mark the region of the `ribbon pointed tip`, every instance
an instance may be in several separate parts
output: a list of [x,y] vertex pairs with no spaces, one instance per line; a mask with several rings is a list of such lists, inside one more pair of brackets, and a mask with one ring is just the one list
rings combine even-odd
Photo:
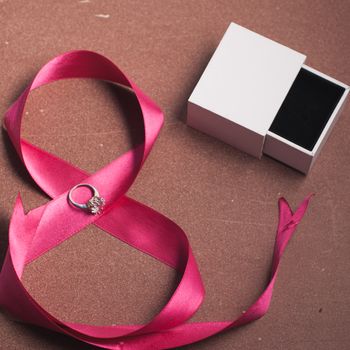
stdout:
[[284,197],[280,197],[278,202],[280,209],[281,210],[285,209],[286,210],[291,214],[292,214],[292,210],[288,202]]
[[25,215],[23,203],[22,198],[19,192],[16,198],[14,209],[14,212],[23,214],[23,216]]

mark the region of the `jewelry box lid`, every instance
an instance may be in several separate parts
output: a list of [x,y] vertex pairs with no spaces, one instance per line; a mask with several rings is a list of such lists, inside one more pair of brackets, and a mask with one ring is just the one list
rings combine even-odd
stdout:
[[[261,157],[265,136],[304,62],[306,56],[285,46],[249,30],[235,23],[231,23],[196,86],[189,99],[189,104],[198,106],[205,111],[210,112],[221,118],[225,119],[222,128],[212,125],[201,129],[210,135],[212,129],[213,135],[255,156]],[[229,131],[231,136],[235,140],[227,140],[227,122],[238,127]],[[193,126],[201,130],[200,125],[201,121],[197,119]],[[246,130],[251,133],[247,138],[242,136]],[[225,137],[220,138],[220,132],[226,133]],[[249,142],[249,146],[243,144]],[[192,121],[188,120],[190,126]]]

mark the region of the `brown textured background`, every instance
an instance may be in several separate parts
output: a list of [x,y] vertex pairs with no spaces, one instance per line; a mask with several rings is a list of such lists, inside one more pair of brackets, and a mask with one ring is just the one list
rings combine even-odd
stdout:
[[[110,1],[46,1],[0,0],[0,112],[1,116],[37,70],[53,56],[71,49],[92,49],[106,55],[119,65],[136,83],[162,107],[166,116],[166,123],[154,150],[129,194],[173,219],[188,233],[206,285],[207,297],[195,320],[214,320],[233,319],[259,295],[268,275],[277,218],[277,198],[282,194],[295,206],[309,191],[317,194],[283,260],[270,311],[264,318],[250,325],[184,348],[189,349],[224,349],[345,350],[350,348],[350,198],[350,149],[349,144],[350,122],[348,104],[313,169],[307,177],[269,158],[255,159],[185,126],[186,101],[230,21],[238,23],[306,54],[307,64],[346,83],[350,83],[350,1]],[[165,303],[176,284],[176,276],[170,269],[96,229],[87,229],[31,264],[24,273],[25,284],[35,297],[54,314],[65,320],[101,324],[147,321]],[[93,172],[138,141],[136,117],[128,126],[124,116],[137,116],[137,111],[132,109],[133,98],[120,91],[117,99],[113,97],[114,90],[98,82],[77,80],[57,83],[33,92],[27,106],[23,131],[26,138],[85,169]],[[0,153],[0,219],[1,261],[5,251],[8,224],[15,197],[20,190],[27,210],[45,203],[47,199],[32,182],[12,149],[6,134],[2,131]],[[0,349],[93,349],[66,337],[16,323],[0,311]]]

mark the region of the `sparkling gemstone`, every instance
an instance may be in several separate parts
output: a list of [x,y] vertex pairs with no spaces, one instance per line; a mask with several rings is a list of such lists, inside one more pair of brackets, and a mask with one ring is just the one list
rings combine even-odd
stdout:
[[101,213],[102,210],[105,203],[105,202],[104,198],[98,196],[94,196],[88,201],[87,206],[89,211],[93,214],[97,214]]

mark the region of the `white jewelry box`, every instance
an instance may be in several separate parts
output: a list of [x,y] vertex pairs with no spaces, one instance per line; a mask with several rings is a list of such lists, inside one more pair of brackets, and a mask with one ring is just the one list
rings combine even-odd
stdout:
[[266,154],[306,174],[311,168],[339,115],[349,91],[348,86],[303,64],[306,56],[236,24],[231,23],[190,97],[188,101],[187,120],[188,125],[225,142],[258,158]]

